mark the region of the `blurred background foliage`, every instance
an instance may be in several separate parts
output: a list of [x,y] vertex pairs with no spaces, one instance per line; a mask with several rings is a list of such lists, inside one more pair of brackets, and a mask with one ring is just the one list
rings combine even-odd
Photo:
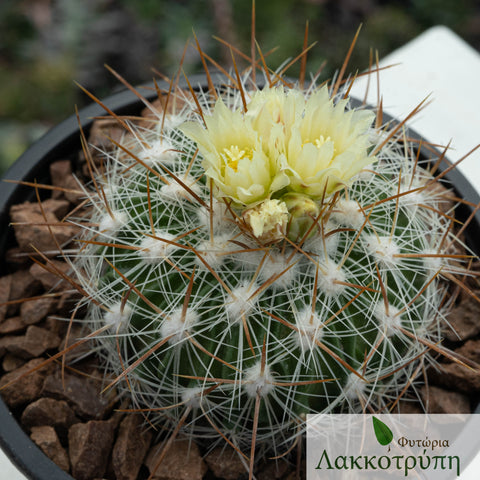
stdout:
[[[230,52],[212,36],[217,35],[248,53],[250,48],[251,0],[0,0],[0,171],[4,170],[30,143],[54,124],[73,113],[74,105],[83,106],[89,100],[74,83],[75,80],[100,98],[119,88],[118,82],[103,66],[108,64],[133,84],[149,81],[153,76],[152,67],[168,76],[175,74],[186,43],[193,40],[193,28],[203,50],[226,66],[231,64]],[[378,50],[380,57],[400,46],[431,26],[441,24],[448,26],[475,48],[480,50],[480,2],[473,0],[256,0],[257,38],[263,52],[279,47],[268,58],[269,67],[276,68],[288,57],[295,57],[301,51],[306,20],[309,20],[309,40],[319,42],[309,54],[308,69],[314,73],[325,60],[324,78],[328,78],[340,65],[359,25],[363,26],[350,66],[350,71],[365,69],[368,65],[370,49]],[[189,46],[183,66],[187,74],[201,71],[201,66],[194,48]],[[298,75],[298,65],[288,73]]]

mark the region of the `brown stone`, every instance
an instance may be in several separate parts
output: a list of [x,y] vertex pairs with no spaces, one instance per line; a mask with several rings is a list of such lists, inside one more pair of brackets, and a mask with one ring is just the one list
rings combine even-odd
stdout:
[[114,426],[108,422],[102,421],[90,421],[86,423],[79,423],[70,427],[68,436],[69,442],[69,451],[72,473],[73,477],[77,480],[90,480],[96,478],[102,478],[106,471],[114,437]]
[[31,429],[34,427],[48,425],[56,429],[61,435],[65,435],[70,427],[75,423],[79,423],[79,419],[75,415],[73,411],[65,401],[61,401],[45,397],[37,400],[26,407],[21,417],[21,421],[24,427]]
[[153,128],[158,122],[162,118],[163,110],[164,110],[163,103],[162,99],[157,99],[151,103],[153,110],[149,107],[144,108],[141,113],[142,120],[139,121],[139,128]]
[[46,296],[28,301],[22,303],[20,307],[20,314],[25,325],[30,325],[35,324],[46,318],[48,314],[52,312],[56,305],[56,298],[50,296]]
[[[65,350],[85,338],[85,336],[89,333],[84,325],[73,324],[68,332],[63,335],[60,347],[61,351]],[[79,358],[86,357],[92,353],[92,340],[78,344],[78,345],[65,354],[66,361],[69,362]],[[68,323],[64,322],[64,326],[68,328]]]
[[429,368],[428,376],[432,384],[444,387],[450,390],[462,392],[470,395],[474,392],[480,392],[480,371],[472,368],[465,367],[456,363],[438,364],[438,370],[433,368]]
[[98,119],[93,122],[88,140],[90,147],[90,151],[92,158],[96,163],[100,163],[103,159],[102,152],[110,152],[115,146],[110,139],[120,143],[125,133],[125,129],[119,125],[117,121],[113,119]]
[[68,456],[61,444],[54,428],[50,426],[40,426],[38,427],[33,427],[31,433],[31,439],[37,444],[47,457],[48,457],[64,471],[68,472],[70,468],[70,464]]
[[423,192],[425,195],[430,197],[435,196],[438,202],[438,210],[446,215],[451,215],[454,210],[456,203],[452,191],[440,182],[434,182],[427,185]]
[[111,411],[115,397],[115,390],[109,390],[106,394],[101,394],[102,387],[102,383],[91,378],[79,377],[65,373],[62,377],[61,372],[56,372],[45,379],[43,394],[57,399],[67,401],[77,415],[82,418],[86,419],[90,418],[98,420],[103,419]]
[[[77,290],[70,289],[64,292],[58,300],[57,311],[61,316],[69,317],[79,302],[83,297]],[[81,316],[84,312],[84,308],[76,309],[76,318],[82,318]]]
[[31,266],[30,271],[31,275],[42,284],[43,288],[47,291],[53,291],[58,292],[73,288],[71,284],[60,275],[70,275],[70,266],[65,262],[55,260],[51,260],[44,266],[40,265],[36,263]]
[[45,321],[45,328],[46,328],[53,333],[60,336],[62,340],[59,349],[61,350],[63,349],[62,345],[64,344],[64,338],[68,330],[69,322],[57,317],[53,316],[48,316]]
[[[83,176],[87,178],[91,178],[90,172],[87,164],[85,161],[85,156],[82,151],[82,153],[79,154],[80,161],[82,162],[82,172]],[[98,164],[98,159],[97,162]]]
[[299,475],[296,471],[296,467],[291,467],[289,473],[282,479],[285,480],[304,480],[306,477],[306,467],[304,463],[302,463],[302,464]]
[[122,410],[126,409],[129,405],[129,404],[128,400],[119,406],[118,410],[116,409],[112,412],[108,418],[108,422],[112,424],[115,430],[116,431],[117,431],[121,423],[126,416],[126,412],[122,411]]
[[217,477],[227,480],[237,480],[240,475],[244,474],[247,470],[244,463],[240,458],[238,453],[230,447],[217,447],[206,455],[205,460],[208,466]]
[[[462,281],[465,285],[476,297],[480,298],[480,281],[478,275],[472,275],[463,277]],[[480,272],[480,260],[474,258],[470,265],[470,272]],[[471,297],[467,290],[461,292],[461,296],[467,297]]]
[[[69,160],[60,160],[50,165],[50,174],[52,182],[52,186],[60,187],[52,192],[52,198],[58,198],[65,197],[70,202],[74,204],[79,204],[84,194],[80,186],[79,181],[72,173],[71,164]],[[63,218],[64,215],[60,217],[58,218]]]
[[480,366],[480,340],[469,340],[463,345],[459,348],[455,350],[455,354],[456,353],[472,361]]
[[126,416],[120,424],[119,430],[112,454],[112,465],[117,480],[136,480],[140,469],[151,442],[152,432],[141,428],[143,424],[142,417],[132,414]]
[[[14,272],[11,276],[11,281],[10,302],[15,302],[22,299],[34,296],[40,292],[42,287],[41,283],[37,279],[33,277],[28,268],[27,270],[21,270]],[[14,315],[19,310],[21,303],[17,302],[9,305],[7,315]]]
[[11,354],[7,353],[3,359],[2,363],[2,367],[5,372],[10,372],[18,368],[19,368],[26,363],[25,359],[22,359]]
[[4,341],[9,340],[9,342],[4,344],[7,350],[14,355],[26,359],[38,357],[47,351],[58,347],[62,339],[48,330],[34,325],[32,325],[27,328],[26,334],[22,336],[14,336],[4,337]]
[[479,306],[475,300],[471,298],[465,298],[451,310],[448,316],[448,321],[451,326],[446,328],[444,334],[447,339],[456,342],[468,339],[480,333]]
[[264,464],[259,467],[259,470],[256,476],[257,480],[274,480],[282,478],[287,472],[288,466],[286,462],[284,461],[267,460]]
[[[65,179],[72,174],[71,164],[70,160],[59,160],[54,162],[49,166],[51,182],[52,186],[57,187],[64,188]],[[52,191],[52,198],[60,198],[64,196],[63,192],[60,189]]]
[[21,332],[25,330],[27,326],[20,316],[13,317],[7,318],[4,322],[0,324],[0,335],[7,335]]
[[[58,251],[57,243],[61,246],[67,244],[77,232],[77,227],[69,224],[59,225],[59,219],[52,211],[58,211],[53,204],[49,204],[42,212],[39,205],[35,203],[26,202],[22,204],[11,206],[10,213],[14,229],[15,236],[18,244],[21,249],[27,252],[34,251],[35,248],[43,252]],[[62,202],[64,201],[50,199],[50,202]],[[42,206],[47,203],[43,201]]]
[[[62,219],[70,210],[70,206],[68,201],[55,199],[50,198],[42,202],[41,206],[44,211],[53,213],[58,219]],[[36,206],[38,212],[41,213],[41,209],[38,203],[33,204]]]
[[417,399],[412,401],[401,399],[397,404],[394,410],[394,413],[407,414],[421,414],[425,413],[424,409],[422,408]]
[[193,440],[183,439],[175,441],[170,447],[167,454],[159,463],[162,452],[166,442],[155,445],[148,454],[145,463],[151,474],[151,478],[157,480],[201,480],[207,469],[206,465],[203,461],[197,446]]
[[7,350],[6,346],[7,346],[9,341],[8,338],[0,336],[0,358],[4,356],[7,352]]
[[9,275],[0,278],[0,323],[4,321],[7,313],[8,306],[6,303],[10,298],[11,287],[12,281],[12,277]]
[[29,270],[20,270],[12,273],[12,279],[10,295],[10,301],[13,301],[33,296],[37,294],[41,289],[41,285],[37,279],[32,276]]
[[64,194],[67,200],[75,205],[79,204],[87,197],[83,189],[82,190],[83,185],[79,179],[73,175],[69,175],[65,180],[64,186],[65,190]]
[[5,261],[13,270],[17,270],[22,268],[26,268],[31,262],[29,255],[24,252],[17,246],[10,248],[6,251],[5,256]]
[[432,385],[427,386],[423,386],[420,391],[423,401],[428,413],[440,414],[471,413],[470,402],[468,397],[458,392],[449,391]]
[[0,389],[2,386],[1,394],[5,402],[11,407],[15,407],[32,402],[40,397],[45,377],[52,368],[50,364],[39,370],[34,370],[46,360],[42,358],[37,358],[28,362],[24,365],[17,369],[4,375],[0,380]]

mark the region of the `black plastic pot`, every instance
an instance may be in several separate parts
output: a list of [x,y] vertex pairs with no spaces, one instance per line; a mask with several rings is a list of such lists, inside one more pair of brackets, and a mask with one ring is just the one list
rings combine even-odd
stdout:
[[[49,183],[49,165],[54,161],[70,157],[81,148],[78,123],[76,116],[72,115],[46,134],[26,151],[6,173],[4,179],[44,183]],[[38,480],[72,480],[71,476],[63,471],[44,454],[21,428],[4,402],[0,398],[0,446],[12,461],[27,478]],[[9,209],[11,205],[34,199],[33,188],[10,183],[1,182],[0,187],[0,252],[5,252],[14,242],[13,230],[9,227]],[[126,90],[113,95],[103,100],[104,105],[119,115],[138,114],[144,105],[132,92]],[[446,177],[460,197],[467,199],[474,204],[480,203],[480,196],[461,173],[457,170],[448,173]],[[80,124],[87,134],[95,117],[105,115],[106,111],[96,103],[79,111]],[[480,212],[476,212],[474,221],[472,221],[466,233],[467,242],[477,255],[480,255]],[[463,205],[457,209],[457,216],[462,220],[467,219],[473,211],[470,207]],[[139,90],[144,97],[151,100],[157,96],[151,85]],[[189,79],[194,86],[205,82],[204,76],[196,76]],[[469,461],[479,450],[478,446],[472,445],[472,450],[465,455]],[[0,273],[5,274],[5,260],[0,253]],[[168,89],[168,85],[162,83],[161,87]],[[425,159],[429,156],[425,149]]]

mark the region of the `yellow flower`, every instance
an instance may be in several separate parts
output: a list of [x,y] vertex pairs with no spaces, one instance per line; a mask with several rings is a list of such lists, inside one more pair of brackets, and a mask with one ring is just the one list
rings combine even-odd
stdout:
[[195,122],[187,122],[181,127],[182,131],[198,145],[207,177],[213,180],[216,197],[230,197],[236,207],[250,208],[264,201],[289,192],[304,194],[317,201],[323,197],[327,197],[347,184],[367,165],[376,160],[368,155],[369,144],[368,131],[375,115],[369,111],[345,111],[347,101],[343,100],[334,105],[326,86],[307,98],[300,90],[278,87],[252,92],[246,113],[229,109],[219,97],[211,115],[205,115],[206,128]]
[[278,162],[278,156],[268,156],[262,147],[262,138],[253,127],[251,119],[239,111],[231,111],[219,97],[211,115],[205,115],[206,128],[195,122],[187,122],[180,127],[184,134],[196,142],[203,157],[203,164],[207,177],[213,180],[216,197],[230,197],[236,206],[251,206],[270,198],[271,194],[285,187],[288,183],[288,178],[283,168]]
[[348,100],[342,100],[335,105],[329,96],[328,90],[325,86],[306,100],[303,114],[290,129],[285,131],[286,156],[289,169],[290,182],[289,190],[305,194],[317,199],[330,195],[349,183],[363,168],[376,160],[367,154],[370,146],[367,132],[374,118],[374,113],[366,110],[350,111],[344,111]]
[[248,105],[248,109],[246,116],[251,119],[252,125],[264,141],[264,147],[273,152],[283,148],[282,143],[286,134],[300,117],[303,112],[305,101],[303,94],[298,90],[289,90],[285,91],[283,87],[267,88],[263,90],[254,92]]

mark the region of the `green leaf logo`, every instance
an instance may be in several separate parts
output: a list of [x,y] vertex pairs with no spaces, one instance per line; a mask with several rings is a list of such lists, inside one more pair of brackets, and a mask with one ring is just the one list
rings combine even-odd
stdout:
[[375,417],[372,416],[374,432],[376,437],[378,441],[382,446],[386,446],[391,442],[393,438],[393,434],[389,427],[384,423]]

